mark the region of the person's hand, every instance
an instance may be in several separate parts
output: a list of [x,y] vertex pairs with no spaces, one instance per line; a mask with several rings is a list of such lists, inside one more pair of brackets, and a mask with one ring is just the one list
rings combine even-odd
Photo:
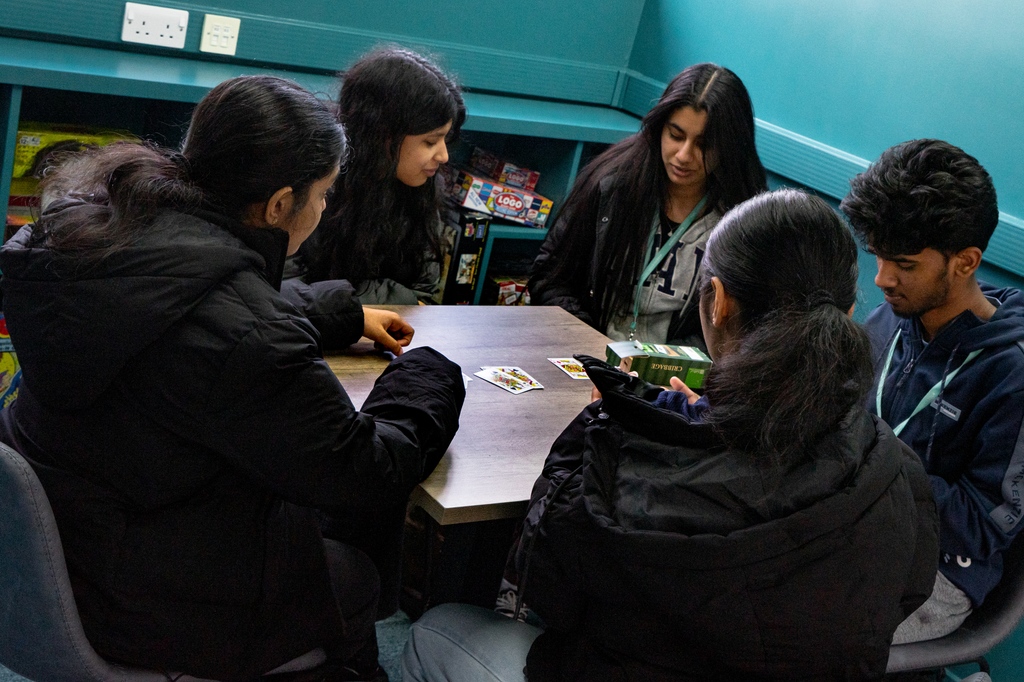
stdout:
[[402,354],[404,346],[408,346],[414,335],[414,328],[394,311],[371,308],[363,306],[364,322],[363,335],[372,340],[378,349],[390,351],[397,356]]
[[[591,395],[591,402],[597,401],[602,398],[602,394],[596,386],[593,385]],[[635,371],[629,371],[628,374],[635,377],[639,374]]]
[[686,396],[688,404],[693,404],[699,400],[700,396],[689,388],[682,380],[675,376],[670,377],[670,388],[673,390],[684,393]]

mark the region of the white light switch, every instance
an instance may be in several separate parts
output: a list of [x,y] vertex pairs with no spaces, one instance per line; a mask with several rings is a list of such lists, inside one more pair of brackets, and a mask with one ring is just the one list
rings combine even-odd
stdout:
[[200,51],[220,54],[233,55],[236,51],[241,19],[209,14],[205,14],[200,45]]

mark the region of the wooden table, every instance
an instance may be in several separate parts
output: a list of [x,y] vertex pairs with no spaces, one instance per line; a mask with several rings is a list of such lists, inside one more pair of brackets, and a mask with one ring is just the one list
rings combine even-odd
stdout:
[[[439,524],[445,525],[522,516],[552,442],[590,400],[591,382],[571,378],[546,359],[584,353],[603,358],[609,339],[560,308],[543,306],[391,306],[417,330],[410,347],[431,346],[462,366],[463,372],[471,377],[458,431],[453,443],[431,476],[414,491],[412,501],[426,510]],[[364,340],[344,355],[328,355],[327,360],[356,405],[360,406],[389,360]],[[484,365],[519,366],[542,384],[544,389],[515,395],[472,375]]]

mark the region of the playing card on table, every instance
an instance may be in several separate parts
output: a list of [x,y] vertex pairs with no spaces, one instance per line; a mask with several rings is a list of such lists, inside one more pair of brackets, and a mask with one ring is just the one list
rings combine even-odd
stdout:
[[514,393],[520,393],[534,389],[543,389],[542,385],[521,369],[517,367],[504,367],[486,366],[474,375]]
[[589,379],[583,367],[578,361],[573,358],[548,358],[548,360],[554,364],[573,379]]
[[525,384],[531,389],[542,389],[543,385],[519,367],[511,366],[487,366],[480,368],[483,370],[495,370],[503,373]]

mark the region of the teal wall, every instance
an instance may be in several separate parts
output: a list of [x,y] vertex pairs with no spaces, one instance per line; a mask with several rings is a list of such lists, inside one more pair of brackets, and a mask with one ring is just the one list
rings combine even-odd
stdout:
[[[585,13],[575,3],[544,0],[518,0],[514,4],[494,3],[434,3],[403,0],[307,0],[300,2],[283,2],[272,0],[216,0],[216,5],[223,13],[233,16],[232,12],[282,15],[286,6],[290,19],[349,27],[380,33],[475,46],[489,49],[601,64],[618,67],[627,64],[644,0],[603,0],[587,4]],[[123,7],[123,2],[107,0],[112,6]]]
[[978,3],[959,0],[864,0],[842,3],[812,0],[731,0],[647,0],[629,67],[663,82],[688,65],[708,60],[735,70],[749,88],[757,118],[870,161],[886,148],[910,138],[935,137],[950,141],[976,156],[992,175],[998,189],[1001,211],[1024,218],[1024,31],[1024,4],[1016,0],[986,0]]
[[[197,38],[204,12],[244,17],[240,32],[240,47],[246,43],[246,17],[288,25],[310,24],[319,27],[335,27],[379,36],[472,46],[485,49],[620,67],[628,62],[644,0],[600,0],[588,4],[584,13],[573,3],[538,0],[519,0],[513,5],[473,3],[430,3],[399,0],[215,0],[211,2],[149,0],[151,4],[190,10],[189,36]],[[0,0],[0,27],[95,40],[119,42],[125,0]],[[317,43],[287,45],[285,58],[296,54],[307,61],[333,46]],[[272,62],[280,58],[267,53],[264,58]]]
[[[976,156],[994,178],[1002,211],[1019,226],[1024,215],[1024,46],[1024,5],[1016,0],[989,0],[977,4],[954,0],[864,0],[848,3],[822,3],[815,0],[735,0],[725,3],[708,0],[647,0],[628,67],[663,83],[688,65],[709,60],[734,69],[749,88],[758,119],[797,135],[870,162],[890,145],[919,136],[946,139]],[[990,250],[1001,266],[984,263],[979,276],[1000,284],[1024,287],[1024,254],[1018,248],[1020,227],[1002,224]],[[862,258],[860,317],[882,300],[873,282],[874,259]],[[832,196],[840,195],[846,181],[830,184]],[[759,147],[766,137],[764,128],[758,130]],[[1010,235],[1016,240],[1010,248],[1002,248]]]
[[[624,69],[629,59],[645,0],[596,0],[581,13],[575,3],[521,0],[512,5],[476,3],[420,3],[401,0],[218,0],[214,3],[172,0],[151,3],[190,11],[189,24],[184,50],[169,50],[122,43],[120,37],[124,0],[0,0],[0,33],[15,37],[29,36],[136,51],[250,65],[265,65],[325,72],[341,70],[369,48],[381,42],[397,42],[435,55],[468,88],[609,105],[623,92]],[[200,53],[198,47],[204,13],[225,14],[242,19],[236,56],[227,58]]]

